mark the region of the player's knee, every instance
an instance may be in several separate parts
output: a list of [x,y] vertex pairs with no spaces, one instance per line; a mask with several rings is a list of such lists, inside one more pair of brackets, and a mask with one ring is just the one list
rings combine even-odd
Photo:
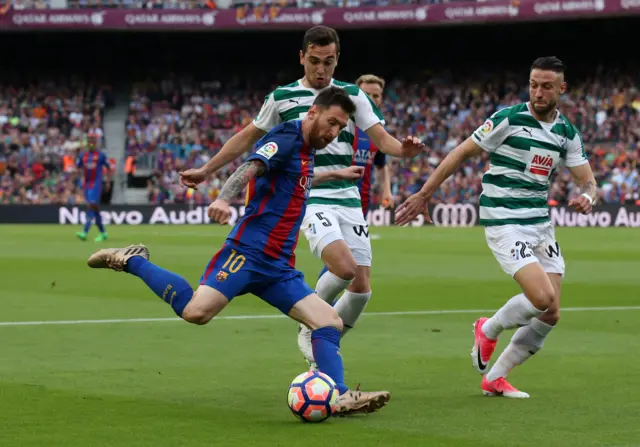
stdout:
[[342,332],[344,327],[343,322],[337,312],[333,307],[329,307],[326,311],[319,314],[315,316],[313,320],[308,324],[311,329],[314,330],[324,327],[334,327]]
[[540,315],[539,320],[551,326],[555,326],[559,323],[560,317],[560,309],[558,308],[552,308],[554,309],[550,309],[541,316]]
[[344,280],[349,281],[353,280],[356,276],[357,272],[357,265],[354,259],[342,259],[331,267],[335,270],[331,272],[340,278]]
[[198,325],[204,325],[211,321],[215,315],[211,312],[205,309],[194,306],[187,306],[184,310],[181,316],[184,321]]
[[557,301],[556,296],[556,292],[551,284],[540,284],[528,293],[527,296],[533,305],[538,309],[542,310],[546,310],[552,307]]

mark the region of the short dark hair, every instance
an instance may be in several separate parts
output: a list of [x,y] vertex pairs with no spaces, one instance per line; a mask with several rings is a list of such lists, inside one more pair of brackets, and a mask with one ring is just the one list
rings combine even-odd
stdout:
[[338,106],[346,113],[350,116],[354,115],[356,111],[356,106],[346,91],[342,88],[332,86],[325,89],[320,93],[316,97],[313,104],[322,108],[328,108],[332,106]]
[[310,45],[322,46],[327,46],[335,42],[337,54],[340,54],[340,43],[338,35],[334,29],[324,26],[320,26],[315,26],[306,31],[303,39],[302,50],[305,54]]
[[563,62],[558,58],[554,56],[549,56],[545,57],[539,57],[533,62],[531,66],[531,70],[538,69],[543,70],[547,70],[552,71],[556,73],[560,73],[564,74],[566,68]]

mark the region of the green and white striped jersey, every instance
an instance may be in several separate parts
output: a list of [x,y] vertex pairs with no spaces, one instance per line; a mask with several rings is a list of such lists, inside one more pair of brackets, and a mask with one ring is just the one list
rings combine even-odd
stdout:
[[[384,124],[384,118],[367,94],[354,84],[347,83],[331,79],[330,85],[343,88],[348,92],[356,107],[355,115],[350,119],[346,128],[340,133],[338,137],[325,148],[316,151],[314,172],[322,172],[345,168],[351,165],[354,152],[353,147],[356,126],[365,131],[376,124]],[[265,97],[265,101],[258,115],[253,122],[255,126],[267,132],[280,123],[285,121],[303,119],[321,90],[304,87],[301,79],[291,84],[279,87]],[[333,181],[311,188],[308,204],[325,204],[359,208],[361,204],[360,195],[355,181]]]
[[480,225],[493,226],[510,224],[523,225],[539,224],[550,220],[547,202],[551,175],[561,166],[573,167],[588,163],[581,135],[575,126],[565,117],[558,112],[553,123],[540,122],[531,114],[528,102],[503,109],[495,113],[479,128],[473,133],[472,138],[475,143],[490,154],[490,168],[482,177],[483,190],[480,199]]

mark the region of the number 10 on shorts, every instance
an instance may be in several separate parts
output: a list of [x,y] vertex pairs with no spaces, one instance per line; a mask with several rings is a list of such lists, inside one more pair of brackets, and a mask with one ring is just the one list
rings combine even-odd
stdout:
[[235,273],[241,269],[244,264],[246,260],[245,256],[237,253],[235,250],[231,249],[231,253],[227,261],[223,264],[222,269],[228,269],[230,273]]

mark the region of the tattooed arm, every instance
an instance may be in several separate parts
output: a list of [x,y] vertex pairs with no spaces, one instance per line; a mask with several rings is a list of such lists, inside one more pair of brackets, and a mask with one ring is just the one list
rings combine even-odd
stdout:
[[577,185],[580,187],[581,195],[576,198],[571,200],[568,205],[583,214],[589,214],[592,210],[593,205],[596,203],[598,194],[595,177],[588,162],[586,163],[575,167],[570,167],[569,169]]
[[218,197],[208,208],[208,213],[209,217],[212,221],[216,221],[222,224],[226,224],[229,220],[230,214],[229,204],[231,200],[239,194],[252,179],[263,174],[265,170],[265,166],[263,162],[256,160],[251,160],[240,166],[229,178],[222,188]]

